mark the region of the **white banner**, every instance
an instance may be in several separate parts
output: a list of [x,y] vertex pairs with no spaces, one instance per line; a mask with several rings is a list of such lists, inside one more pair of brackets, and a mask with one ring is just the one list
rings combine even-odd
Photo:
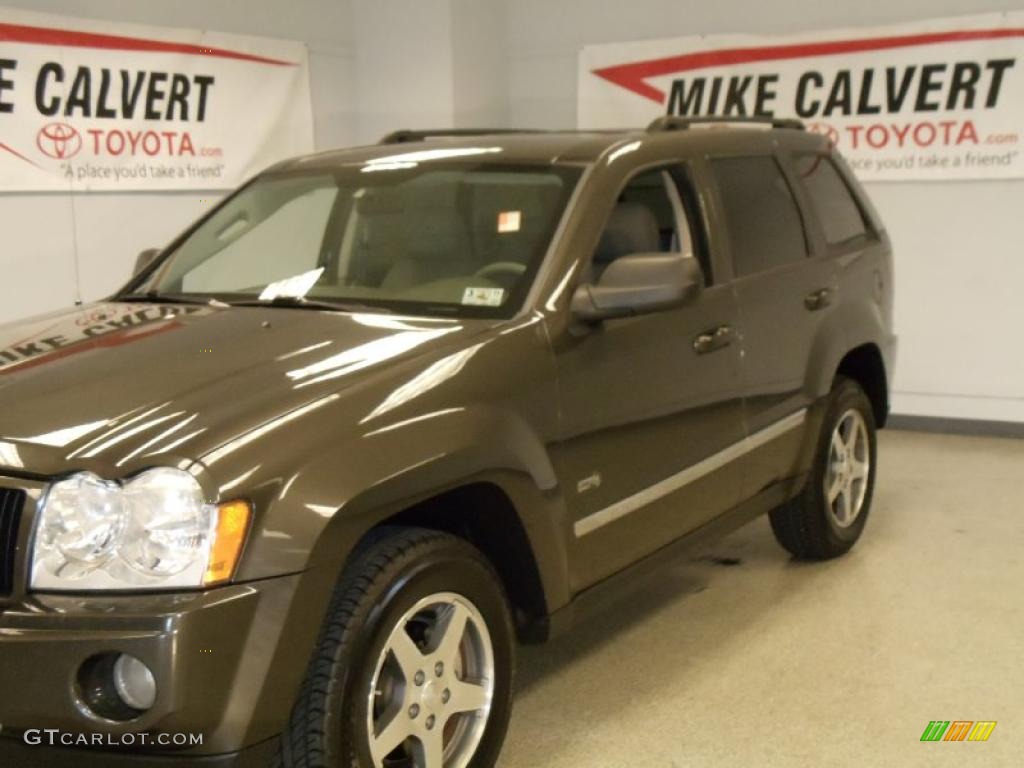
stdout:
[[898,180],[1024,178],[1024,157],[1021,136],[1024,120],[1024,12],[1009,12],[890,26],[768,37],[721,35],[587,46],[579,58],[578,119],[580,128],[615,128],[644,124],[661,115],[775,116],[800,118],[812,129],[829,135],[863,180]]
[[310,151],[313,145],[307,49],[301,43],[203,32],[95,22],[0,8],[0,191],[47,191],[229,189],[277,160]]

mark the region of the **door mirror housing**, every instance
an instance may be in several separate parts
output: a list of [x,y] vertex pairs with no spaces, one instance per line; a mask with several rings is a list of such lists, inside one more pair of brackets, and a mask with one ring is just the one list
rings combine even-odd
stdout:
[[609,264],[596,284],[585,284],[576,289],[571,302],[572,313],[586,322],[598,322],[607,319],[652,313],[680,306],[693,300],[700,294],[704,281],[702,270],[696,258],[684,254],[655,252],[633,254],[617,258]]
[[138,275],[156,259],[160,254],[162,250],[155,248],[150,248],[142,251],[137,257],[133,272],[133,276]]

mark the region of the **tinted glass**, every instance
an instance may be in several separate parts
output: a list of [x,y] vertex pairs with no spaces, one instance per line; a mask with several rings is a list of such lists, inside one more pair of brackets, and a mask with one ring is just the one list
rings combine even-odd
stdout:
[[807,253],[802,221],[791,191],[775,159],[767,156],[723,158],[712,161],[712,168],[717,180],[725,215],[736,275],[742,277],[803,259]]
[[848,187],[829,158],[821,155],[803,155],[796,158],[798,171],[810,197],[815,211],[820,218],[828,244],[837,244],[865,234],[866,230],[863,216]]
[[577,169],[479,163],[462,165],[407,153],[400,162],[395,157],[337,170],[267,175],[242,190],[190,235],[137,291],[217,298],[224,301],[300,297],[311,300],[346,302],[420,313],[508,317],[521,305],[580,173]]

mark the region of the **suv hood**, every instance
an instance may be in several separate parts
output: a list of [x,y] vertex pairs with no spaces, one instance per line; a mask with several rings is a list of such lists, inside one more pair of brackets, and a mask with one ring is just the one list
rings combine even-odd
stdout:
[[364,381],[381,368],[438,346],[448,347],[494,324],[488,321],[415,318],[371,313],[364,314],[281,308],[243,308],[107,302],[0,326],[0,468],[47,476],[84,468],[108,477],[120,477],[156,463],[186,463],[280,415]]

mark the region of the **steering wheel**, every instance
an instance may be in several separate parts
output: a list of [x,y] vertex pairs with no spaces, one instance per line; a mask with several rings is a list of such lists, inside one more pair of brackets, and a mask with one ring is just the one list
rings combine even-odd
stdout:
[[493,280],[505,276],[514,279],[521,277],[526,271],[526,265],[516,262],[504,261],[502,262],[494,262],[483,267],[473,274],[478,277],[481,277]]

